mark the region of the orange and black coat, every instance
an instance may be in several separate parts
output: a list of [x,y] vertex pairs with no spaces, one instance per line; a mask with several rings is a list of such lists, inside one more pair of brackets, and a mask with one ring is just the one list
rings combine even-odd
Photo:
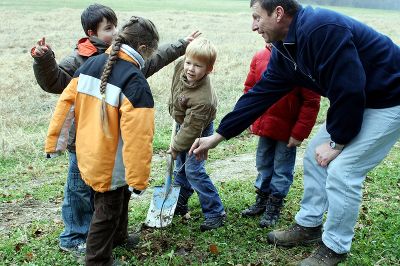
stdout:
[[152,145],[154,130],[154,102],[150,88],[144,76],[134,59],[126,53],[120,51],[116,62],[109,77],[106,92],[106,107],[111,137],[107,137],[103,131],[100,116],[102,97],[100,93],[100,80],[104,66],[108,57],[108,53],[89,58],[83,66],[77,70],[73,78],[60,97],[48,130],[45,150],[48,155],[55,154],[65,150],[67,146],[69,126],[75,117],[76,127],[76,150],[80,172],[84,181],[96,191],[101,192],[110,191],[127,184],[137,190],[144,190],[148,185],[152,152]]

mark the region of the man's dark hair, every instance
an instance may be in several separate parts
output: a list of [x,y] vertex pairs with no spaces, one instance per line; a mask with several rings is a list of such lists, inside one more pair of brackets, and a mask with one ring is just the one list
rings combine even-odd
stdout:
[[250,0],[250,7],[251,7],[256,3],[258,2],[263,9],[267,11],[267,14],[270,16],[273,12],[277,6],[282,6],[286,14],[290,16],[294,16],[301,6],[300,5],[296,0]]
[[116,26],[117,26],[117,17],[114,11],[110,8],[106,6],[99,4],[93,4],[89,6],[82,12],[81,17],[81,23],[84,31],[87,36],[88,36],[88,30],[92,30],[96,35],[98,26],[103,20],[103,18],[106,18],[106,20]]

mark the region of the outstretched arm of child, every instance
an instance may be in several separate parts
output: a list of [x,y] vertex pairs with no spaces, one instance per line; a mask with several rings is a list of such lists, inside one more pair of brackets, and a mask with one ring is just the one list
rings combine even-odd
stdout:
[[34,57],[40,57],[44,55],[49,49],[49,47],[45,42],[45,37],[42,37],[42,39],[38,40],[36,44],[31,50],[31,56]]
[[191,42],[202,34],[199,30],[197,30],[195,31],[190,34],[185,38],[184,39],[185,41],[189,43]]
[[145,62],[145,66],[142,70],[142,72],[146,78],[151,76],[160,70],[165,66],[169,64],[181,56],[185,54],[185,51],[188,44],[196,38],[202,34],[198,30],[193,32],[186,37],[175,42],[166,44],[159,46],[157,51]]
[[58,94],[62,93],[65,88],[71,80],[76,68],[70,65],[70,61],[68,57],[59,64],[57,64],[54,54],[50,46],[46,42],[44,37],[39,40],[31,50],[31,55],[34,59],[33,65],[33,69],[35,77],[40,87],[46,92]]

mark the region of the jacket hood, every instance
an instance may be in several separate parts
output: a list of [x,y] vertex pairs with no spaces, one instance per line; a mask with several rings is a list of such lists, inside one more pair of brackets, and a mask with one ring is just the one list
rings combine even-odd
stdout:
[[78,54],[82,56],[89,57],[93,55],[103,53],[110,46],[104,42],[96,37],[92,36],[93,37],[87,37],[83,38],[78,41],[77,46]]

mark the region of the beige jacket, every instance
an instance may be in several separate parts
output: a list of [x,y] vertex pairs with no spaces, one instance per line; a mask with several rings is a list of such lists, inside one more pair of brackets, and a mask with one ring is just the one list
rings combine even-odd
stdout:
[[192,85],[187,84],[187,79],[183,72],[184,57],[179,59],[175,67],[171,89],[171,95],[169,101],[169,113],[178,124],[180,124],[180,129],[177,133],[173,141],[172,148],[179,152],[184,151],[189,149],[196,138],[200,137],[203,130],[216,118],[217,102],[217,96],[212,86],[208,75],[204,76],[204,78]]

